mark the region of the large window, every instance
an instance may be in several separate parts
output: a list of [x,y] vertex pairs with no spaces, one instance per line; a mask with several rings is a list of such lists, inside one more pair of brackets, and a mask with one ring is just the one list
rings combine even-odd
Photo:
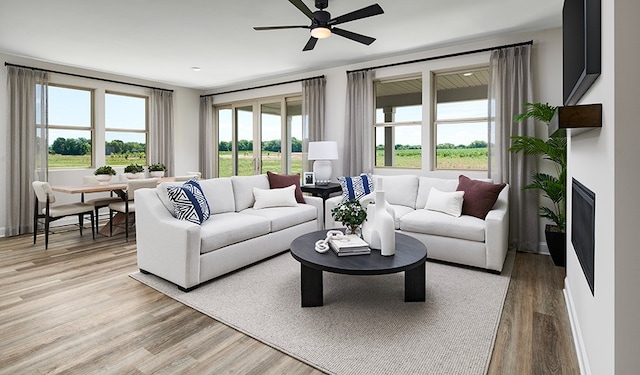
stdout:
[[105,155],[106,165],[127,165],[133,163],[143,165],[147,165],[147,151],[146,147],[147,143],[147,98],[135,96],[111,93],[105,93]]
[[[248,175],[262,173],[269,171],[276,173],[302,173],[302,143],[301,99],[297,98],[272,98],[249,103],[230,104],[216,107],[216,117],[218,144],[218,177],[225,177],[236,175]],[[259,149],[253,145],[260,145]]]
[[436,98],[435,119],[434,123],[435,137],[435,168],[449,170],[488,170],[488,103],[487,99],[488,91],[488,72],[486,68],[461,72],[436,74],[434,78]]
[[93,116],[92,112],[93,94],[91,90],[49,85],[48,90],[48,142],[49,149],[48,162],[49,168],[87,168],[92,166],[92,152]]
[[376,106],[375,133],[375,167],[421,168],[422,162],[421,134],[422,124],[422,78],[416,77],[399,80],[375,82]]

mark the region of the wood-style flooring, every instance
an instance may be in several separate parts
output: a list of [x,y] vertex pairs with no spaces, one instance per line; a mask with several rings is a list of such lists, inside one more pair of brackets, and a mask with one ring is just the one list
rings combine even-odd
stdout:
[[[122,234],[111,238],[100,236],[94,241],[88,230],[81,238],[76,227],[58,227],[50,237],[49,249],[45,252],[43,235],[39,235],[37,245],[32,245],[32,235],[0,238],[0,374],[287,374],[320,374],[318,370],[175,301],[127,276],[137,270],[135,234],[131,234],[128,244]],[[518,253],[499,328],[488,374],[579,374],[578,366],[562,292],[564,269],[554,267],[548,256]]]

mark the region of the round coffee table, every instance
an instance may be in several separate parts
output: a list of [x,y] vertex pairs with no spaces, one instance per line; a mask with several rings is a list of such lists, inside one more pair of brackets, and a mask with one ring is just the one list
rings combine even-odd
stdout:
[[315,242],[325,238],[327,230],[308,233],[297,238],[290,245],[291,254],[301,265],[301,287],[302,307],[323,306],[323,288],[322,271],[353,275],[378,275],[395,273],[405,271],[405,302],[425,302],[426,267],[427,250],[423,243],[412,237],[399,233],[395,233],[396,243],[396,251],[394,256],[381,256],[380,251],[372,249],[370,254],[338,257],[332,250],[322,253],[315,252]]

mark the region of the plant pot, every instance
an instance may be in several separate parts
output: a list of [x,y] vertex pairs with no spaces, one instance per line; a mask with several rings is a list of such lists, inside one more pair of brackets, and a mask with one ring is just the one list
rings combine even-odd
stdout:
[[163,171],[150,171],[150,176],[154,178],[159,178],[164,177],[165,172]]
[[107,174],[99,174],[94,176],[96,177],[96,180],[98,180],[99,184],[104,185],[108,184],[111,181],[112,177],[111,175]]
[[555,265],[561,267],[565,267],[566,263],[566,233],[558,230],[557,226],[547,224],[545,228],[545,235],[548,249],[552,259]]
[[141,177],[141,173],[125,173],[125,177],[128,179],[137,179]]

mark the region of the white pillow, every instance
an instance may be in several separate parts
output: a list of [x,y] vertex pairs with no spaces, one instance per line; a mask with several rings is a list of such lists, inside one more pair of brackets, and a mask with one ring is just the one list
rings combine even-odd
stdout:
[[253,192],[255,200],[253,207],[253,209],[259,209],[271,207],[297,206],[297,202],[295,198],[295,184],[284,188],[266,189],[253,188]]
[[446,192],[441,191],[433,187],[431,187],[426,204],[425,209],[444,213],[456,217],[461,216],[463,201],[464,191]]

